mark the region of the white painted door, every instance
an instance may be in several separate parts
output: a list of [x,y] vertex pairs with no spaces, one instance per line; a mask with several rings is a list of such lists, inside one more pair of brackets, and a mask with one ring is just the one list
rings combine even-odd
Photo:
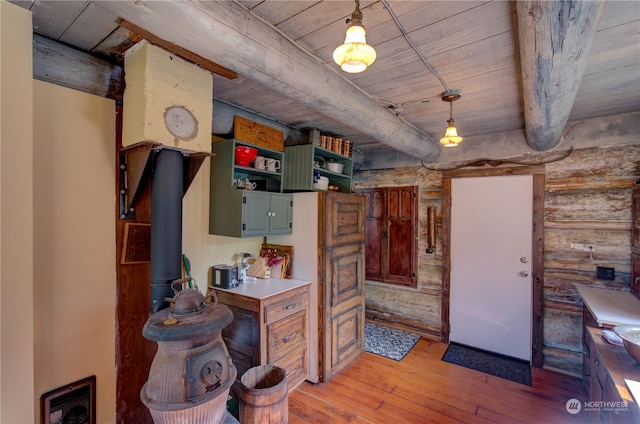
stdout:
[[459,178],[452,179],[450,274],[450,341],[530,361],[531,355],[532,283],[531,277],[533,177],[529,175]]

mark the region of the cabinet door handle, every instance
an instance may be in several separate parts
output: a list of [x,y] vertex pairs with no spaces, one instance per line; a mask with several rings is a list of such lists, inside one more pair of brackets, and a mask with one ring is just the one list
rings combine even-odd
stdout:
[[640,229],[640,218],[637,218],[635,222],[635,227],[639,229]]
[[293,332],[293,333],[287,335],[282,338],[282,342],[286,344],[287,343],[292,340],[296,336],[297,332]]
[[640,276],[639,276],[635,278],[634,283],[635,284],[640,284]]
[[593,361],[595,365],[599,365],[600,363],[598,359],[596,358],[595,357]]

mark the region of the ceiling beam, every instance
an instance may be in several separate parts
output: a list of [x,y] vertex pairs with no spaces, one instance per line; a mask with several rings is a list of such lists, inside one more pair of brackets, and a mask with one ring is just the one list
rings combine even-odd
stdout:
[[122,100],[124,88],[123,68],[107,61],[41,36],[33,34],[33,75],[35,79],[67,87],[118,101]]
[[575,1],[521,0],[515,2],[518,19],[518,30],[523,88],[525,127],[527,143],[535,151],[546,151],[559,144],[571,111],[585,71],[593,39],[605,7],[605,1]]
[[147,31],[123,19],[119,19],[117,22],[120,26],[158,46],[184,59],[193,63],[210,72],[215,73],[228,79],[233,79],[237,78],[237,74],[233,71],[204,58],[165,40],[162,39]]
[[157,36],[235,71],[240,75],[258,82],[320,112],[397,150],[427,162],[436,162],[442,150],[439,143],[381,106],[345,78],[316,58],[307,53],[273,27],[236,2],[193,2],[99,2],[101,6],[132,23]]

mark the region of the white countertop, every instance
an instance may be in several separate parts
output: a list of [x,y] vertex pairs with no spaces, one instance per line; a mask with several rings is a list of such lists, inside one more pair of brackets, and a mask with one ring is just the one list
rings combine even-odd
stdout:
[[591,313],[597,322],[599,326],[610,325],[614,326],[620,324],[640,324],[640,300],[630,293],[614,290],[575,285],[576,288],[582,298],[585,305]]
[[290,279],[261,279],[257,278],[254,280],[246,280],[241,284],[234,288],[228,289],[214,288],[219,290],[237,294],[257,299],[264,299],[283,292],[310,284],[309,281]]
[[638,381],[633,380],[629,379],[625,379],[625,382],[629,391],[634,399],[634,400],[637,404],[640,400],[640,382]]

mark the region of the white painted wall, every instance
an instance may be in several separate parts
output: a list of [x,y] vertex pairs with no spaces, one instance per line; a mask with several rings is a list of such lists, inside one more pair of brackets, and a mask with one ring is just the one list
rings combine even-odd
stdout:
[[34,81],[33,216],[34,228],[34,344],[35,398],[52,389],[91,375],[97,375],[97,423],[115,423],[115,305],[116,295],[115,216],[116,195],[115,188],[115,101],[39,81]]
[[0,423],[35,423],[34,375],[33,300],[33,216],[32,153],[33,149],[32,112],[32,22],[30,13],[15,5],[0,0],[0,229]]
[[[259,253],[264,237],[250,238],[238,238],[210,235],[209,231],[210,165],[211,161],[206,159],[183,199],[183,251],[188,257],[192,267],[192,276],[196,281],[198,287],[204,294],[212,281],[211,266],[218,264],[224,264],[233,265],[237,259],[237,255],[242,252],[249,252],[256,258]],[[214,207],[225,207],[224,202],[220,202]]]

